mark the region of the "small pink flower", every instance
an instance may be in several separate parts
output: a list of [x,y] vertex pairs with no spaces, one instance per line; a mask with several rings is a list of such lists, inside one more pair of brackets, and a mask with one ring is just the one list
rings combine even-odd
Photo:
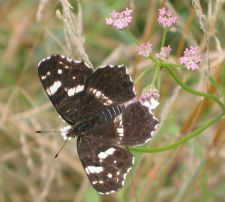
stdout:
[[156,109],[159,104],[159,98],[160,96],[158,90],[154,88],[150,88],[150,89],[146,91],[141,95],[140,100],[141,103],[146,106],[151,110],[152,110]]
[[146,57],[148,57],[152,51],[152,44],[149,42],[145,43],[144,43],[138,46],[136,46],[136,50],[139,55]]
[[171,27],[172,26],[176,23],[178,18],[175,16],[173,14],[171,10],[167,9],[164,7],[160,9],[159,10],[159,15],[158,20],[159,24],[163,26],[165,28]]
[[168,47],[162,47],[160,53],[157,53],[156,56],[158,59],[164,60],[164,61],[168,59],[169,56],[172,49],[171,50],[170,46],[166,46]]
[[201,56],[199,52],[198,53],[198,48],[196,47],[191,46],[191,48],[190,49],[186,48],[184,52],[183,57],[180,58],[180,63],[184,65],[188,70],[195,70],[199,68],[198,64],[199,65],[201,61]]
[[117,29],[121,30],[127,27],[128,27],[128,25],[132,22],[132,18],[133,18],[131,14],[132,14],[133,11],[131,9],[127,8],[125,8],[127,9],[121,12],[118,12],[114,11],[110,14],[110,18],[105,18],[107,26],[108,25],[110,25],[116,28]]

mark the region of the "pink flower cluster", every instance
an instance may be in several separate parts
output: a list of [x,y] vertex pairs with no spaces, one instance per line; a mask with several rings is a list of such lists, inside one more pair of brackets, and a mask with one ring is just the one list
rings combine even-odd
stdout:
[[165,28],[171,27],[172,26],[176,23],[178,18],[175,16],[173,14],[171,10],[167,9],[164,7],[160,9],[159,10],[159,15],[158,20],[159,24],[163,26]]
[[163,60],[164,62],[167,58],[168,59],[169,56],[171,51],[172,50],[170,46],[166,46],[168,47],[162,47],[160,53],[157,53],[156,56],[157,58]]
[[196,47],[191,46],[190,49],[186,48],[184,52],[183,57],[180,58],[180,63],[184,65],[188,70],[191,69],[191,70],[195,70],[199,68],[199,66],[198,66],[201,61],[201,56],[199,52],[198,53],[198,48]]
[[139,55],[146,57],[148,57],[152,51],[152,44],[149,42],[145,43],[144,43],[138,46],[136,46],[136,50]]
[[159,104],[159,98],[160,96],[158,90],[154,88],[150,88],[150,89],[143,93],[140,98],[140,102],[144,105],[146,106],[151,110],[156,109],[156,108]]
[[118,12],[114,11],[110,14],[110,18],[106,18],[105,21],[106,19],[106,24],[109,25],[110,25],[120,30],[124,29],[124,28],[128,27],[128,26],[132,21],[133,18],[131,14],[132,14],[133,11],[131,9],[127,8],[125,8],[127,9],[121,12]]

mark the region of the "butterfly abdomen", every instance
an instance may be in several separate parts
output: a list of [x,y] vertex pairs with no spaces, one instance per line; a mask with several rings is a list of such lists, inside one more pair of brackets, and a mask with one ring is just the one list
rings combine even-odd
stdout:
[[100,112],[96,114],[96,118],[99,123],[104,123],[108,122],[113,119],[117,116],[121,114],[124,108],[124,105],[119,105],[117,106],[112,106],[107,108],[107,109]]

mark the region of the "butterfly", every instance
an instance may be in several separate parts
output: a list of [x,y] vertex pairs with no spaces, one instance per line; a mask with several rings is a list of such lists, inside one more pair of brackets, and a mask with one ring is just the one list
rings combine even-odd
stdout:
[[63,135],[67,138],[77,137],[77,152],[85,172],[95,190],[102,194],[110,194],[119,190],[124,186],[126,176],[134,163],[134,157],[126,146],[130,146],[139,145],[147,142],[152,136],[159,122],[149,111],[150,110],[139,102],[128,103],[135,97],[134,85],[124,65],[107,65],[93,71],[85,62],[73,60],[61,55],[52,55],[38,62],[38,73],[42,84],[49,98],[56,110],[65,122],[70,124],[62,130]]

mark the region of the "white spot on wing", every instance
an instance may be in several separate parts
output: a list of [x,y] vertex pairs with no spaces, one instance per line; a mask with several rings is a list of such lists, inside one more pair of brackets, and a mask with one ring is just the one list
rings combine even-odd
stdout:
[[72,96],[82,91],[83,91],[84,87],[84,85],[78,85],[77,87],[71,88],[67,90],[67,92],[68,96]]
[[106,65],[104,65],[99,67],[97,68],[104,68],[108,66]]
[[145,140],[144,143],[146,143],[150,140],[152,136],[152,131],[151,133],[151,137]]
[[123,64],[117,66],[120,68],[126,66]]
[[68,62],[72,62],[72,59],[68,58],[66,58]]
[[130,173],[128,172],[132,169],[131,168],[130,166],[127,170],[127,173]]
[[83,63],[89,68],[91,68],[89,64],[85,62]]
[[106,153],[108,155],[112,155],[115,151],[117,149],[110,147],[112,148],[107,149],[104,153]]
[[85,170],[88,175],[90,174],[88,167],[86,167]]
[[129,75],[130,75],[127,67],[125,67],[126,74]]
[[100,98],[102,94],[101,91],[95,91],[95,96],[98,98]]
[[118,131],[119,136],[124,136],[124,135],[123,132],[124,134],[124,129],[122,128],[117,128],[117,133]]
[[109,172],[107,176],[110,178],[112,178],[112,174],[110,173]]
[[100,158],[100,162],[102,162],[102,160],[106,158],[110,155],[112,155],[115,151],[117,149],[110,147],[112,148],[110,148],[103,152],[100,152],[98,155],[99,160]]
[[51,73],[48,71],[46,74],[49,76]]
[[116,133],[119,135],[117,136],[123,137],[124,136],[124,132],[122,118],[122,114],[121,114],[114,119],[114,123],[116,127]]
[[86,170],[87,174],[92,173],[98,173],[103,172],[103,167],[93,166],[87,166],[85,169],[85,172]]
[[78,93],[84,90],[84,85],[78,85],[76,88],[76,93]]
[[38,67],[39,67],[41,63],[45,61],[46,59],[45,58],[43,59],[38,63]]
[[105,159],[108,155],[106,153],[102,152],[101,151],[98,155],[99,158],[101,159]]
[[41,79],[44,80],[46,79],[46,76],[41,76]]
[[71,88],[67,90],[68,97],[69,96],[73,96],[75,93],[75,87],[73,88]]
[[48,87],[46,90],[46,91],[48,95],[51,95],[51,93]]
[[93,94],[96,98],[102,100],[104,105],[107,105],[105,106],[112,104],[113,103],[112,99],[111,101],[109,97],[108,97],[102,92],[98,90],[93,88],[89,88],[89,92]]
[[62,74],[62,70],[60,69],[59,68],[57,72],[59,73],[57,74]]
[[55,81],[53,84],[53,85],[46,89],[47,93],[49,94],[47,95],[51,95],[55,94],[60,87],[62,83],[59,81]]
[[156,131],[159,126],[159,124],[156,124],[154,128]]

